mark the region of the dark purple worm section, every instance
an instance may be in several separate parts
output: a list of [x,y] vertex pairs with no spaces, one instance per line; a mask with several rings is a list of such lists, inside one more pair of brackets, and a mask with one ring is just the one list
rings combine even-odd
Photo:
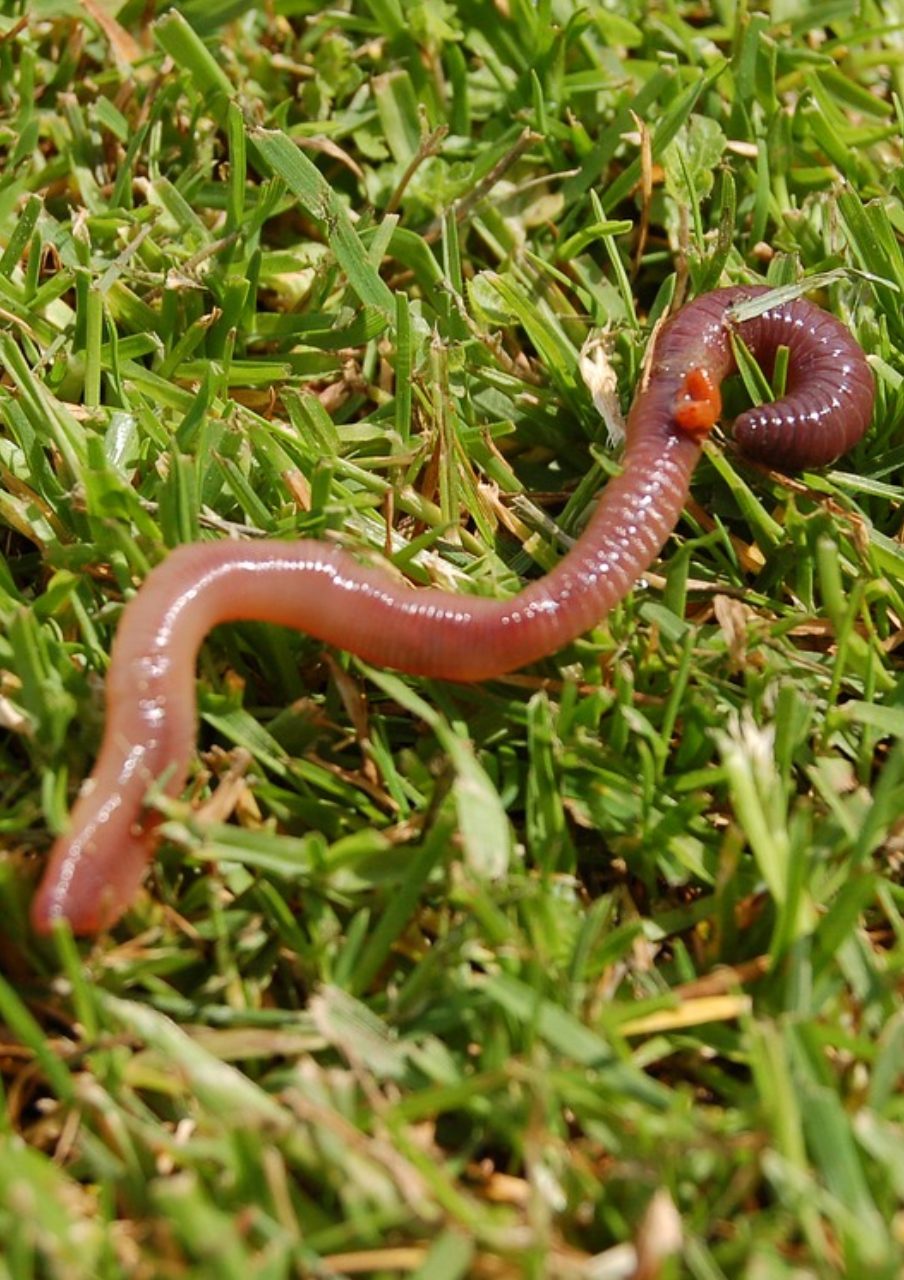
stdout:
[[[196,736],[194,676],[197,653],[208,630],[225,621],[258,620],[292,627],[381,666],[456,681],[475,681],[501,675],[551,654],[599,622],[657,557],[681,514],[706,430],[718,415],[718,385],[735,368],[729,339],[731,307],[769,292],[761,287],[735,287],[706,294],[680,311],[659,333],[650,369],[629,413],[623,472],[607,485],[581,537],[554,570],[505,602],[409,587],[384,569],[362,566],[346,551],[326,542],[201,542],[180,547],[153,571],[123,612],[107,678],[107,721],[98,761],[73,809],[68,833],[57,839],[32,906],[32,924],[42,933],[64,917],[76,933],[92,934],[112,923],[132,901],[154,852],[159,816],[144,804],[151,785],[174,797],[184,789]],[[860,349],[840,321],[804,300],[770,309],[736,328],[755,355],[768,366],[781,342],[790,348],[789,392],[777,403],[748,411],[735,423],[735,435],[750,456],[783,468],[825,464],[849,448],[869,425],[873,400],[873,377]]]
[[786,391],[781,400],[751,408],[737,417],[731,432],[746,457],[780,469],[792,470],[827,465],[845,453],[866,433],[872,414],[875,389],[873,375],[861,349],[845,326],[834,316],[801,298],[768,311],[738,327],[742,338],[770,377],[775,353],[781,345],[790,351]]

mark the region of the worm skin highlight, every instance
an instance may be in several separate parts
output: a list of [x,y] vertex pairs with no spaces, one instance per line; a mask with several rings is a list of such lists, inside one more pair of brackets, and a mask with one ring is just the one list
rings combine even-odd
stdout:
[[106,687],[107,721],[97,765],[72,810],[69,832],[57,839],[32,906],[32,925],[42,933],[63,917],[77,934],[92,934],[112,924],[131,903],[154,851],[159,815],[144,806],[151,785],[174,797],[184,789],[196,736],[195,661],[206,632],[224,621],[257,620],[292,627],[379,665],[459,682],[497,677],[552,653],[597,624],[655,559],[681,515],[704,438],[720,413],[719,385],[735,366],[729,337],[734,327],[768,373],[779,345],[790,349],[788,390],[780,401],[748,410],[734,424],[735,437],[747,455],[783,469],[822,465],[841,455],[863,435],[871,418],[875,384],[862,351],[839,320],[803,299],[784,304],[736,325],[730,308],[769,292],[765,287],[741,286],[714,291],[688,304],[661,329],[646,379],[628,415],[623,471],[605,489],[581,537],[554,570],[505,602],[406,587],[384,570],[360,565],[348,552],[319,540],[191,543],[172,552],[151,574],[124,611],[114,645]]

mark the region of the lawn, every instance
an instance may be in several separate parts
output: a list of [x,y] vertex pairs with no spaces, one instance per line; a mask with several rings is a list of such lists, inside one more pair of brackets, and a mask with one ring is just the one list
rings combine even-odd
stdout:
[[[728,0],[336,0],[191,0],[168,9],[149,0],[0,0],[0,1250],[0,1280],[339,1277],[430,1280],[817,1280],[904,1274],[904,546],[904,10],[900,0],[775,0],[761,9]],[[48,850],[98,752],[109,650],[124,603],[170,548],[197,539],[319,536],[392,565],[411,581],[501,598],[555,564],[618,466],[611,402],[601,415],[596,383],[613,372],[622,412],[640,378],[651,329],[672,305],[722,284],[800,282],[862,342],[877,380],[874,425],[864,441],[831,468],[790,476],[744,462],[723,429],[707,445],[682,520],[646,579],[589,634],[536,666],[484,685],[444,684],[380,670],[300,634],[249,622],[218,628],[203,645],[198,674],[199,738],[188,793],[160,805],[165,839],[133,909],[98,939],[34,935],[27,909]],[[728,421],[747,392],[727,386]]]

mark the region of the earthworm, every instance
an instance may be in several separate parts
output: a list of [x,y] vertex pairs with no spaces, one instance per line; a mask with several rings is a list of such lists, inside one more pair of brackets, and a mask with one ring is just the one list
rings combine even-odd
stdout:
[[125,609],[115,638],[106,685],[107,723],[96,768],[73,808],[69,832],[57,839],[32,907],[32,924],[42,933],[63,917],[77,934],[91,934],[113,923],[133,899],[154,850],[160,814],[144,804],[152,783],[172,797],[183,791],[196,736],[194,673],[196,656],[207,631],[222,622],[254,619],[291,627],[378,664],[414,674],[468,682],[499,676],[554,652],[598,623],[655,559],[680,517],[704,438],[721,413],[719,385],[735,367],[730,334],[734,328],[768,372],[780,344],[789,348],[787,387],[781,400],[745,411],[734,423],[734,436],[747,456],[784,468],[823,465],[849,449],[868,428],[874,397],[873,375],[860,348],[840,321],[803,298],[771,306],[754,318],[737,323],[731,308],[770,292],[764,286],[736,286],[704,295],[681,309],[659,332],[647,373],[628,415],[623,470],[607,484],[582,535],[553,570],[506,601],[409,588],[379,567],[364,567],[346,551],[323,541],[198,542],[175,549],[151,574]]

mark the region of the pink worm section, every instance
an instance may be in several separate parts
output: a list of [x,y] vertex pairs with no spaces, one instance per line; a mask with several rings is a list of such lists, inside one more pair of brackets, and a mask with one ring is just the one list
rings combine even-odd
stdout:
[[[363,567],[344,550],[320,541],[190,544],[176,550],[152,572],[122,615],[107,680],[107,724],[96,768],[72,811],[69,833],[57,839],[32,907],[32,924],[42,933],[63,917],[77,934],[91,934],[111,924],[132,901],[154,850],[159,816],[143,804],[149,787],[156,782],[172,797],[184,789],[196,735],[194,675],[197,652],[208,630],[225,621],[259,620],[295,628],[374,663],[411,673],[459,681],[475,681],[501,675],[554,652],[599,622],[656,558],[681,514],[701,447],[700,433],[680,429],[674,416],[692,387],[707,379],[716,387],[733,368],[730,308],[769,291],[761,287],[733,287],[702,296],[679,312],[660,332],[648,376],[629,413],[623,472],[608,484],[582,536],[554,570],[506,602],[407,588],[381,569]],[[755,355],[768,366],[779,343],[790,347],[789,393],[779,402],[750,410],[737,419],[734,431],[746,453],[779,466],[821,465],[842,454],[866,431],[875,395],[872,376],[861,350],[838,319],[800,299],[735,326]]]

